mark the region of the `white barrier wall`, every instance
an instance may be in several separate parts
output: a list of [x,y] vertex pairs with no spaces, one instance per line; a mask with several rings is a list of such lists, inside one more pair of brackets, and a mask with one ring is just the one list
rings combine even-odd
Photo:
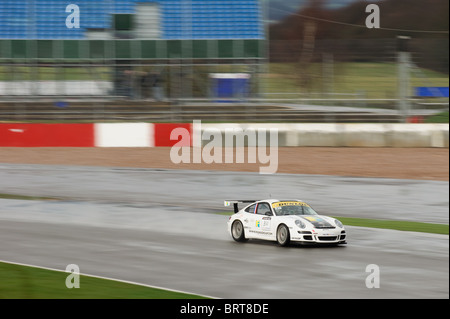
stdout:
[[[278,146],[343,147],[449,147],[449,124],[330,124],[326,123],[312,124],[308,123],[302,124],[251,124],[229,123],[201,124],[194,124],[195,137],[202,131],[202,145],[207,144],[214,138],[210,137],[218,132],[222,135],[223,146],[225,142],[224,132],[233,130],[234,134],[239,137],[234,141],[244,141],[242,145],[236,146],[256,146],[248,143],[248,137],[259,130],[264,129],[268,132],[271,128],[278,130]],[[251,143],[254,140],[250,138]]]
[[83,96],[89,95],[100,96],[108,95],[113,89],[113,83],[108,81],[74,81],[70,80],[66,81],[56,81],[44,80],[42,81],[0,81],[0,95],[11,95],[24,96],[35,95],[54,96],[60,95]]

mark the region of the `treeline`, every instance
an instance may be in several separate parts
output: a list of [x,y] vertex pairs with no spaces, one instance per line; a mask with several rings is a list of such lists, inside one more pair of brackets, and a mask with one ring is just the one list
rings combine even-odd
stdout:
[[308,21],[314,24],[315,58],[319,60],[321,53],[333,53],[336,59],[365,59],[370,61],[384,59],[388,57],[394,58],[395,52],[395,40],[398,35],[411,36],[411,48],[419,64],[424,67],[447,73],[449,72],[448,61],[449,50],[448,33],[428,32],[414,32],[405,30],[430,31],[449,31],[449,0],[386,0],[376,2],[380,9],[381,23],[381,29],[370,29],[365,27],[365,22],[368,15],[366,7],[371,1],[359,1],[339,9],[327,9],[322,5],[323,1],[311,1],[311,5],[275,24],[271,25],[269,29],[271,60],[297,60],[302,52],[306,34],[311,35],[311,31],[305,31]]

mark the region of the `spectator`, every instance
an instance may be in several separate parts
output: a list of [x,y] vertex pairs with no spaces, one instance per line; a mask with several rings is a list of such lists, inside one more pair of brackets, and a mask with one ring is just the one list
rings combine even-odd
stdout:
[[161,73],[153,73],[152,76],[152,80],[153,78],[152,84],[153,98],[157,101],[162,101],[165,99],[162,84],[163,82],[161,77]]

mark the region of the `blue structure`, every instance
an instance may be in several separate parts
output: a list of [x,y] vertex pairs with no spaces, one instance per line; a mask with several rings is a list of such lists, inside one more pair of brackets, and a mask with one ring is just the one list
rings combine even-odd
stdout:
[[448,98],[449,96],[449,87],[416,87],[415,90],[415,96],[418,97],[433,97],[437,98],[441,97]]
[[213,81],[212,85],[213,91],[213,96],[217,99],[216,102],[231,102],[235,99],[239,99],[244,100],[249,97],[250,87],[250,78],[248,74],[223,74],[211,74],[210,76]]
[[[262,23],[262,14],[259,0],[157,0],[153,1],[137,0],[0,0],[0,39],[84,39],[86,29],[110,29],[112,22],[112,14],[135,14],[139,3],[154,3],[159,6],[160,18],[160,33],[162,39],[264,39],[264,29]],[[66,7],[70,4],[77,4],[80,9],[80,29],[70,29],[66,27],[66,18],[71,13],[66,13]]]

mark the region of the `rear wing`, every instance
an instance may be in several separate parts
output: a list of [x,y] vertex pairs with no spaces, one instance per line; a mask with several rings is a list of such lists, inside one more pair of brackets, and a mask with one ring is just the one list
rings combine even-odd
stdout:
[[232,204],[234,208],[234,213],[238,213],[239,211],[238,203],[253,203],[259,201],[257,200],[225,200],[224,202],[224,206],[226,207],[230,207]]

